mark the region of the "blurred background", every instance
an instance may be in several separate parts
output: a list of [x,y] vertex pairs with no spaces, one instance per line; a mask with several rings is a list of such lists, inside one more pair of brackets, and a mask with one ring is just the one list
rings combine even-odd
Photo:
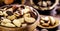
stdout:
[[[22,4],[22,5],[28,5],[28,6],[32,6],[33,8],[37,9],[38,12],[43,15],[52,15],[52,16],[55,16],[55,15],[60,14],[60,0],[0,0],[0,7],[5,5],[10,5],[10,4]],[[48,5],[46,5],[46,1],[48,3]],[[42,2],[42,3],[39,3],[39,2]],[[51,7],[52,5],[53,7]],[[49,7],[51,7],[51,9]],[[50,4],[52,4],[50,5]],[[40,8],[40,7],[42,7]],[[48,1],[49,1],[49,2]],[[50,3],[49,3],[50,2]],[[58,2],[58,3],[57,3]],[[39,3],[39,4],[38,4]],[[55,3],[56,3],[56,4]],[[54,4],[55,4],[55,5]],[[42,5],[42,6],[41,6]],[[53,5],[54,5],[54,6]]]

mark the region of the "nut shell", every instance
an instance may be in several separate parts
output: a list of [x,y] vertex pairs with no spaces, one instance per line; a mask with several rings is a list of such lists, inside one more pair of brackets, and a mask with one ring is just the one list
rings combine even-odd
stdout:
[[17,17],[14,15],[6,17],[11,20],[13,20]]
[[15,19],[13,22],[18,28],[19,26],[20,28],[21,24],[20,20]]
[[35,22],[35,19],[31,17],[25,17],[25,21],[28,23],[32,23]]

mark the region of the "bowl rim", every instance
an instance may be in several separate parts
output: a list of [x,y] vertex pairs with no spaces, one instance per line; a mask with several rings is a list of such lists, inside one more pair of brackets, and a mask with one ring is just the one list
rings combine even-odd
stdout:
[[38,27],[42,28],[51,29],[49,28],[54,28],[58,26],[59,26],[60,22],[57,18],[55,18],[56,24],[56,25],[48,27],[45,27],[41,25],[40,26],[40,22],[38,26]]
[[[33,9],[32,12],[34,10],[35,11],[37,15],[37,19],[36,20],[33,24],[38,21],[40,20],[40,18],[39,14],[37,10],[30,6],[27,6],[32,9]],[[26,6],[28,5],[16,4],[10,4],[12,5],[7,5],[0,7],[0,9],[7,6],[14,6],[15,5],[19,7],[20,6]],[[11,28],[25,28],[23,27],[8,27],[0,25],[0,27]],[[31,25],[32,25],[32,24],[31,23]]]
[[[50,10],[52,9],[59,4],[59,0],[55,0],[55,2],[51,7],[45,8],[43,9]],[[45,10],[42,10],[42,6],[41,9],[38,9],[41,7],[36,6],[33,1],[34,0],[30,0],[31,5],[35,8],[43,11]]]

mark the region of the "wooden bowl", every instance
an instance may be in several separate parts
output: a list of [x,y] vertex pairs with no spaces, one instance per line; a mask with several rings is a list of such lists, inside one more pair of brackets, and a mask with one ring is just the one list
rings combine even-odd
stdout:
[[60,21],[56,19],[56,24],[53,26],[45,27],[41,25],[40,26],[40,22],[38,26],[41,28],[44,28],[49,29],[54,28],[58,26]]
[[[54,8],[54,7],[58,5],[59,1],[60,0],[55,0],[54,4],[51,6],[45,7],[41,7],[35,3],[38,1],[41,1],[39,0],[35,0],[35,2],[32,0],[30,0],[30,2],[32,6],[33,7],[40,10],[44,11],[45,10],[50,10]],[[44,0],[40,0],[42,1]]]
[[[8,27],[0,26],[0,30],[3,31],[33,31],[37,26],[39,22],[40,17],[38,12],[36,12],[38,11],[34,9],[34,14],[35,12],[37,17],[36,23],[35,21],[33,24],[32,24],[25,27]],[[12,5],[6,5],[6,6],[0,7],[0,9],[4,7],[5,7],[9,6],[7,7],[12,6],[14,5]],[[22,5],[15,5],[19,7],[20,6]],[[30,7],[31,8],[33,9],[34,8]]]

